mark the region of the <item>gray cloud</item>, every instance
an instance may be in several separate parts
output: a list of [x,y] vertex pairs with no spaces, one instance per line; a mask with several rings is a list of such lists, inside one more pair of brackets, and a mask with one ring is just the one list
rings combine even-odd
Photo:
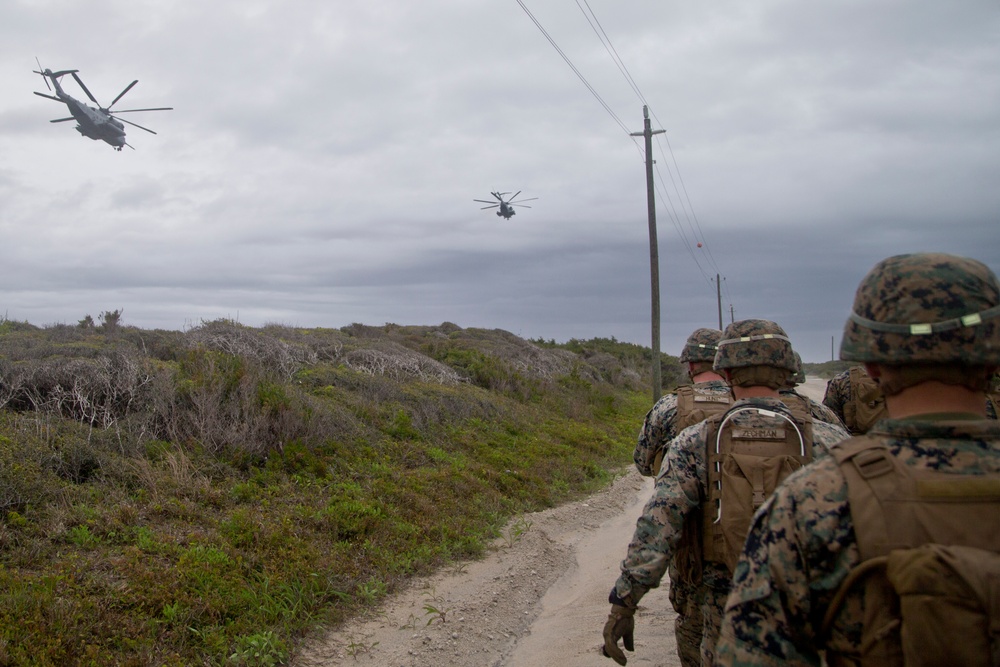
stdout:
[[[515,3],[390,1],[320,5],[309,2],[129,3],[101,0],[58,8],[15,3],[0,9],[0,152],[0,233],[7,256],[0,264],[0,306],[7,317],[46,325],[124,307],[126,322],[150,328],[180,328],[219,317],[307,326],[452,322],[559,340],[606,336],[649,345],[649,256],[642,146],[599,104]],[[676,351],[692,328],[717,324],[716,274],[723,276],[723,318],[766,317],[781,322],[808,361],[828,358],[861,277],[878,259],[904,251],[936,250],[965,254],[1000,267],[997,221],[1000,200],[1000,17],[991,1],[912,5],[889,1],[806,5],[785,0],[684,4],[590,0],[590,4],[654,115],[654,127],[669,131],[656,142],[663,350]],[[141,81],[116,107],[174,106],[176,111],[129,115],[158,135],[128,127],[129,150],[119,154],[49,119],[65,115],[58,105],[30,94],[45,85],[32,71],[36,54],[47,68],[77,67],[91,91],[106,104],[134,78]],[[641,103],[577,7],[528,2],[536,17],[629,131],[641,130]],[[540,198],[508,222],[478,207],[492,189]]]

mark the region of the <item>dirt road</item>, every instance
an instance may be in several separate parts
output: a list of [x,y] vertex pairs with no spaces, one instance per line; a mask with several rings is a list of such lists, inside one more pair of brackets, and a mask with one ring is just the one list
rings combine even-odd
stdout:
[[[292,663],[297,667],[324,667],[342,665],[393,667],[613,667],[616,663],[600,655],[601,631],[608,612],[607,594],[614,582],[639,515],[652,490],[652,482],[631,469],[603,491],[587,499],[516,519],[488,557],[415,582],[412,587],[386,601],[376,614],[333,631],[310,646]],[[664,587],[645,595],[636,618],[635,652],[629,655],[629,666],[679,667],[673,636],[674,615]],[[826,380],[810,379],[798,389],[815,400],[821,400]]]

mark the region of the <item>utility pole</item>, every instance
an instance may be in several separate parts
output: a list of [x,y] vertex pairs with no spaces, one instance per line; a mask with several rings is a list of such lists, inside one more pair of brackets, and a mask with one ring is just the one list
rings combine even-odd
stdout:
[[652,378],[652,394],[654,405],[661,396],[660,343],[660,309],[659,286],[659,267],[655,209],[652,150],[651,139],[654,134],[664,133],[665,130],[652,131],[647,104],[643,105],[644,129],[643,133],[631,133],[631,136],[643,136],[645,141],[645,160],[648,219],[650,246],[651,296]]
[[731,317],[731,324],[734,323],[734,309],[732,304],[730,305]]
[[717,292],[718,315],[719,327],[719,331],[723,330],[722,314],[721,295],[721,288],[720,277],[718,272],[716,276]]

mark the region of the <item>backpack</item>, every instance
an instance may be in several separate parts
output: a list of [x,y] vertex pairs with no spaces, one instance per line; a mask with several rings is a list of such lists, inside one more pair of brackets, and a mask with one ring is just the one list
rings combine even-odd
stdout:
[[[808,411],[794,405],[776,410],[741,404],[709,420],[707,443],[708,481],[707,497],[702,504],[703,556],[705,560],[722,563],[733,571],[743,547],[754,513],[787,476],[812,460],[812,418]],[[736,424],[733,419],[738,416],[749,417]]]
[[845,424],[853,434],[864,434],[879,420],[887,416],[884,399],[878,384],[865,371],[862,367],[856,366],[850,369],[849,373],[851,392],[851,400],[843,406]]
[[698,384],[680,386],[676,389],[677,401],[676,433],[690,426],[697,424],[714,415],[723,412],[732,404],[733,400],[731,393],[725,393],[713,392]]
[[[674,437],[685,428],[699,423],[711,416],[724,411],[732,404],[733,399],[730,393],[721,393],[717,391],[711,391],[701,384],[692,384],[678,387],[675,392],[676,398],[676,411]],[[654,458],[652,469],[656,472],[660,470],[666,447],[670,443],[664,443]]]
[[850,507],[861,563],[848,574],[825,613],[820,636],[826,638],[847,594],[857,586],[864,586],[864,612],[860,662],[828,652],[829,665],[850,664],[881,667],[935,665],[1000,666],[1000,531],[996,530],[1000,498],[1000,472],[972,476],[926,470],[914,470],[894,457],[884,444],[872,437],[856,437],[837,446],[832,452],[847,480]]

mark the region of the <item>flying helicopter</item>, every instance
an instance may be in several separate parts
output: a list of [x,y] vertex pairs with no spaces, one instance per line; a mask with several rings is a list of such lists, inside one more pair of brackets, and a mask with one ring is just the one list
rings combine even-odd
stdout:
[[499,208],[495,215],[500,216],[508,220],[516,214],[513,207],[518,206],[528,208],[532,208],[521,203],[538,199],[537,197],[517,200],[517,196],[522,192],[520,190],[507,200],[503,198],[511,193],[507,192],[490,192],[498,202],[498,204],[488,200],[482,200],[474,199],[475,202],[491,204],[488,206],[481,207],[481,211],[492,208]]
[[[33,72],[41,75],[50,91],[55,88],[56,96],[35,92],[39,96],[66,104],[72,116],[49,121],[53,123],[71,121],[77,121],[76,129],[80,134],[93,140],[102,140],[120,152],[124,146],[134,147],[126,143],[123,122],[156,135],[153,130],[124,119],[115,118],[115,114],[131,112],[173,110],[168,107],[119,110],[112,111],[111,107],[121,99],[139,80],[134,80],[106,107],[101,106],[77,74],[78,70],[62,70],[54,72],[49,69],[42,69],[39,61],[39,69]],[[60,84],[60,77],[70,73],[97,108],[89,106],[67,94]]]

